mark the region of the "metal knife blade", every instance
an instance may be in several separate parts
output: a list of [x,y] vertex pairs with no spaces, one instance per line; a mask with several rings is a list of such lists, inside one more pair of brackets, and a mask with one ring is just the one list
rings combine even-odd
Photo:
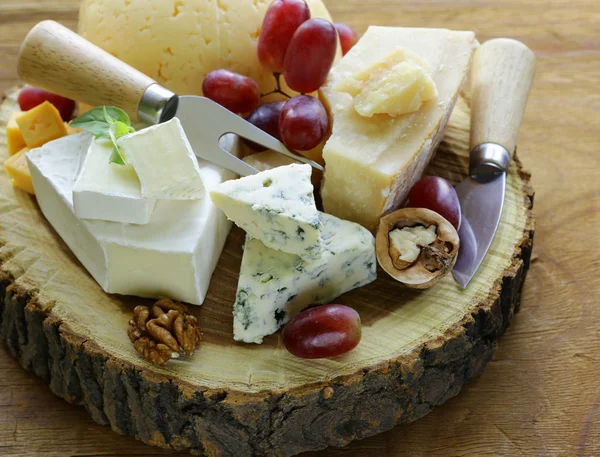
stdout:
[[455,187],[461,204],[462,217],[459,231],[460,247],[457,261],[453,270],[454,277],[461,287],[466,288],[485,257],[492,243],[500,221],[503,207],[506,182],[506,174],[502,173],[491,182],[483,184],[472,178],[467,178]]
[[471,71],[472,105],[469,176],[455,188],[461,204],[462,220],[459,229],[460,247],[457,261],[452,274],[461,287],[466,288],[478,270],[492,243],[501,220],[505,194],[508,168],[522,121],[535,70],[535,56],[529,48],[518,41],[507,39],[495,39],[486,42],[475,51]]

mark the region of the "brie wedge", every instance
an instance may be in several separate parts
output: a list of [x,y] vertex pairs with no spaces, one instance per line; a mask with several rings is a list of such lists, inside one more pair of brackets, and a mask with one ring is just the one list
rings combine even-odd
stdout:
[[275,332],[304,308],[312,304],[324,304],[353,289],[366,285],[376,279],[376,260],[373,235],[359,225],[322,213],[320,214],[323,225],[323,240],[325,249],[321,258],[313,261],[305,261],[297,256],[267,248],[261,241],[247,236],[242,262],[234,311],[234,339],[250,343],[261,343],[264,337]]
[[[92,141],[92,135],[85,133],[79,133],[47,144],[41,148],[30,151],[27,156],[40,207],[44,215],[88,271],[106,292],[153,298],[166,297],[198,305],[204,301],[211,277],[220,255],[231,226],[224,214],[208,199],[185,201],[164,200],[157,203],[148,224],[136,225],[102,221],[80,220],[75,216],[72,199],[74,184]],[[236,175],[201,160],[198,167],[205,185],[210,188],[228,179],[233,179]]]
[[294,163],[287,166],[283,166],[261,172],[257,174],[221,184],[209,192],[213,202],[224,211],[228,218],[232,220],[252,237],[260,240],[269,248],[300,256],[305,259],[316,259],[320,257],[322,250],[320,233],[322,228],[314,198],[311,177],[312,168],[308,165]]
[[134,169],[130,164],[120,165],[108,162],[114,146],[110,141],[92,141],[73,191],[73,202],[75,214],[79,219],[94,219],[127,223],[140,224],[148,223],[156,202],[155,200],[142,197],[140,182]]
[[[466,78],[476,43],[474,33],[439,29],[370,27],[362,38],[330,73],[326,84],[321,90],[321,97],[329,110],[333,125],[332,134],[324,148],[323,155],[326,166],[321,194],[325,212],[359,223],[374,232],[381,216],[399,207],[404,201],[410,189],[423,173],[441,139],[463,82]],[[407,55],[416,54],[426,65],[428,74],[437,89],[437,97],[423,103],[417,111],[402,115],[375,114],[371,117],[363,117],[355,110],[355,101],[342,83],[361,75],[362,70],[375,67],[397,49],[403,49]],[[399,95],[396,89],[390,89],[390,94]],[[369,100],[371,95],[363,93],[364,100]],[[343,91],[335,90],[341,83]],[[375,99],[379,105],[386,105],[381,101]]]
[[121,138],[119,144],[123,150],[128,161],[134,168],[141,183],[142,197],[153,199],[162,199],[185,200],[201,199],[206,195],[200,172],[197,159],[178,118],[174,118],[167,122],[149,127]]

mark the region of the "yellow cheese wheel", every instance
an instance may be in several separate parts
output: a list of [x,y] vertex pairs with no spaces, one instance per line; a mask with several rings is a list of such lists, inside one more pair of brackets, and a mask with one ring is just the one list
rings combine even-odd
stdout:
[[[269,92],[275,88],[274,76],[262,69],[257,58],[256,47],[263,19],[270,1],[264,0],[83,0],[80,10],[79,23],[79,33],[90,41],[153,78],[160,84],[179,94],[201,95],[202,82],[206,74],[214,69],[225,68],[249,76],[257,81],[263,93]],[[307,0],[313,17],[331,18],[322,0]],[[338,47],[338,60],[342,54]]]

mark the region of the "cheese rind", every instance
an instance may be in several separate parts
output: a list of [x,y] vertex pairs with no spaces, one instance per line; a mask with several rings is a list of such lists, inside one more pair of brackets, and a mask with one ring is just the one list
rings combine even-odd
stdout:
[[224,183],[211,190],[210,195],[214,203],[225,212],[228,218],[232,220],[252,237],[260,240],[268,247],[288,253],[297,255],[305,259],[315,259],[320,257],[322,251],[321,238],[321,223],[314,199],[311,177],[312,168],[308,165],[295,163],[287,166],[279,167],[236,180]]
[[[323,151],[326,168],[321,194],[325,211],[341,218],[354,221],[374,232],[382,215],[402,205],[412,185],[419,179],[440,141],[462,84],[466,77],[476,41],[473,33],[435,29],[371,27],[361,39],[332,71],[320,94],[331,115],[334,130]],[[360,116],[354,108],[352,95],[334,90],[337,84],[364,68],[371,66],[399,47],[416,54],[425,61],[438,91],[438,98],[423,104],[415,113],[394,117],[378,113],[370,118]]]
[[143,197],[150,199],[163,199],[188,200],[201,199],[206,195],[200,172],[197,159],[178,118],[174,118],[169,121],[147,128],[123,137],[118,140],[128,160],[135,170],[141,184],[141,192]]
[[110,141],[96,140],[91,143],[73,190],[73,202],[75,214],[79,219],[94,219],[126,223],[145,224],[149,222],[156,200],[142,197],[140,182],[134,169],[130,164],[124,165],[109,162],[113,147]]
[[30,148],[37,148],[51,141],[67,135],[67,129],[57,108],[47,101],[29,110],[18,115],[15,120],[26,144]]
[[[78,220],[73,212],[72,191],[80,168],[92,141],[92,135],[85,133],[80,133],[49,143],[43,147],[32,151],[27,155],[39,205],[44,215],[88,271],[106,292],[153,298],[167,297],[199,306],[204,301],[211,277],[220,255],[231,226],[221,211],[208,199],[185,201],[164,200],[157,203],[149,223],[145,225],[137,225],[103,221]],[[205,185],[210,188],[228,179],[235,178],[234,174],[201,160],[199,167]]]
[[321,212],[325,249],[321,258],[313,261],[305,261],[297,256],[270,249],[261,242],[248,236],[245,244],[234,310],[234,340],[250,343],[262,343],[262,338],[275,332],[303,309],[312,304],[324,304],[353,289],[366,285],[376,279],[376,261],[373,236],[365,229],[357,224],[342,220]]

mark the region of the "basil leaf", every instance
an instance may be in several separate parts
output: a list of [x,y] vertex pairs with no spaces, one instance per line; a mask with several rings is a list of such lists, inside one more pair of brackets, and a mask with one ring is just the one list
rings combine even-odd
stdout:
[[117,120],[110,115],[108,114],[106,106],[102,106],[104,118],[105,120],[108,125],[111,125],[117,122]]
[[107,133],[109,126],[104,116],[102,108],[98,107],[91,110],[79,116],[70,123],[70,127],[81,129],[92,133],[96,135],[99,135],[103,133]]
[[106,106],[105,111],[106,115],[110,116],[110,118],[114,120],[122,123],[129,127],[131,125],[131,121],[129,117],[126,112],[119,108],[111,106]]
[[111,106],[99,106],[83,114],[72,121],[70,125],[74,128],[78,128],[93,133],[96,139],[110,139],[114,146],[109,162],[123,165],[127,163],[122,150],[117,142],[119,138],[135,131],[131,126],[131,122],[129,117],[122,109]]
[[110,140],[111,138],[110,133],[107,131],[105,131],[95,135],[95,139],[106,139]]
[[113,151],[109,160],[110,163],[115,163],[123,165],[126,163],[126,160],[123,152],[117,142],[119,138],[133,132],[135,130],[126,124],[120,121],[114,121],[110,126],[109,131],[110,137],[114,145]]
[[[132,125],[128,115],[121,109],[114,107],[97,107],[79,116],[69,124],[74,128],[78,128],[92,133],[98,137],[108,138],[108,130],[111,124],[118,122],[122,122],[128,126]],[[97,136],[103,134],[103,136]]]
[[122,153],[119,147],[118,146],[114,146],[109,161],[109,163],[114,163],[120,165],[124,165],[126,164],[123,158]]

